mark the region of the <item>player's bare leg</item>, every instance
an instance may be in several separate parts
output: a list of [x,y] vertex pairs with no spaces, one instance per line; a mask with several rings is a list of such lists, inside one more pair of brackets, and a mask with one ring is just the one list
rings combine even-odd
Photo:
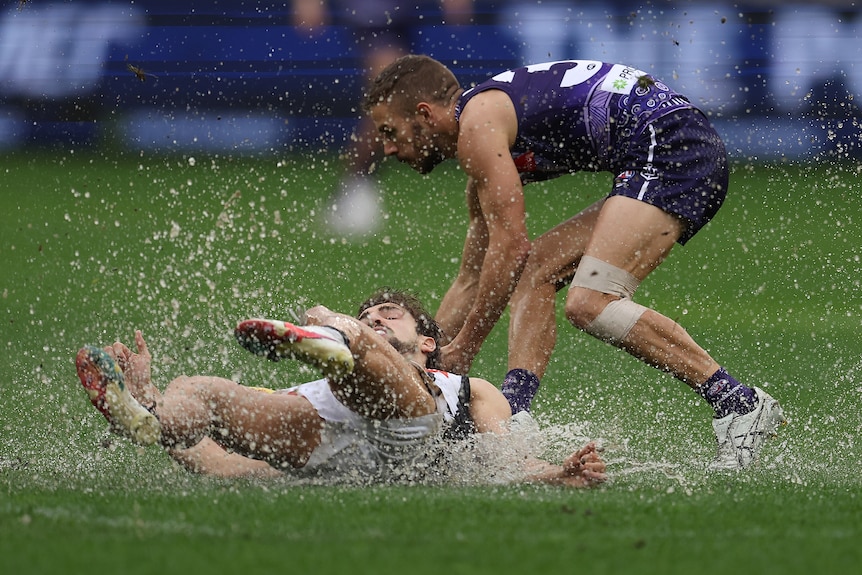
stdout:
[[309,401],[300,395],[271,393],[243,386],[223,378],[202,376],[183,377],[172,380],[155,410],[162,427],[162,442],[166,447],[182,449],[194,446],[207,436],[226,450],[234,451],[248,458],[264,461],[279,469],[289,466],[296,468],[304,466],[315,447],[320,444],[323,421]]
[[556,292],[568,284],[587,245],[604,199],[594,204],[568,220],[550,230],[532,242],[531,252],[514,293],[510,301],[510,320],[508,346],[509,357],[508,368],[501,390],[509,402],[513,413],[521,411],[530,411],[532,399],[538,390],[539,380],[543,377],[556,343]]
[[[204,436],[196,444],[186,448],[177,447],[175,437],[167,442],[166,449],[173,459],[191,471],[202,474],[223,477],[275,477],[281,473],[267,463],[256,459],[250,459],[237,453],[230,453],[209,437]],[[136,353],[119,341],[104,349],[108,354],[114,358],[124,374],[126,384],[130,392],[137,401],[158,415],[158,406],[163,402],[163,395],[151,380],[151,355],[140,330],[136,330],[135,335]],[[162,411],[171,409],[171,405],[162,407]]]
[[543,377],[556,342],[556,291],[567,286],[588,243],[604,199],[548,231],[533,241],[530,255],[515,291],[510,301],[510,321],[508,343],[508,369],[523,368],[536,374],[539,378]]
[[[598,218],[585,254],[623,270],[642,281],[665,259],[683,231],[683,224],[679,219],[655,207],[631,198],[615,196],[607,199]],[[689,335],[678,323],[657,312],[647,309],[618,346],[653,366],[666,371],[695,389],[721,367]],[[617,296],[573,285],[566,297],[566,316],[577,328],[586,329],[612,300],[621,299]]]
[[[429,383],[423,378],[425,354],[434,350],[434,338],[415,335],[411,341],[398,342],[401,349],[396,349],[387,335],[378,334],[366,324],[352,317],[334,312],[323,306],[318,306],[306,311],[306,326],[298,326],[281,320],[251,319],[240,322],[235,331],[239,343],[251,351],[277,361],[281,358],[293,358],[319,367],[327,379],[334,395],[346,406],[357,413],[373,419],[408,418],[436,413],[436,403],[428,392]],[[419,346],[430,346],[425,350]]]
[[[774,434],[785,419],[779,403],[761,389],[742,384],[716,362],[673,320],[633,302],[631,298],[638,284],[664,260],[683,230],[679,220],[650,205],[625,197],[612,197],[605,203],[567,298],[566,315],[574,325],[623,349],[646,362],[670,373],[697,391],[715,411],[713,425],[718,445],[718,454],[712,465],[713,469],[743,469],[755,462],[763,441]],[[610,288],[604,294],[600,286],[604,283]]]
[[352,372],[330,383],[334,394],[349,408],[365,416],[378,419],[418,417],[436,412],[436,405],[416,365],[405,358],[404,350],[398,351],[367,325],[350,316],[334,312],[322,306],[309,309],[306,315],[309,325],[328,326],[339,330],[346,336],[355,359],[355,366]]
[[191,472],[203,475],[227,478],[253,477],[258,478],[273,478],[282,476],[282,472],[266,462],[245,457],[235,452],[228,452],[208,437],[204,437],[199,443],[190,448],[169,450],[171,457],[186,469]]

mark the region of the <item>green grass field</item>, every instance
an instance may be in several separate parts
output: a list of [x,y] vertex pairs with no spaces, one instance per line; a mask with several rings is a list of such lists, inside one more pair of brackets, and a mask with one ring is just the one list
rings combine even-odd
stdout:
[[[784,404],[790,423],[767,447],[760,468],[742,474],[716,475],[704,472],[714,450],[709,409],[681,384],[565,326],[536,404],[536,416],[548,431],[548,457],[557,457],[582,435],[604,440],[612,482],[590,491],[470,483],[365,487],[213,480],[186,474],[158,449],[142,450],[120,440],[104,448],[105,421],[89,404],[74,373],[73,354],[82,344],[130,341],[135,328],[143,329],[155,358],[154,376],[161,387],[178,374],[203,373],[230,377],[250,385],[286,386],[315,376],[301,366],[263,362],[235,346],[231,331],[237,320],[254,315],[281,316],[294,306],[321,303],[344,311],[383,283],[413,290],[435,309],[455,272],[466,225],[462,175],[450,165],[427,179],[392,165],[384,171],[386,226],[373,237],[351,242],[330,236],[320,224],[328,193],[338,180],[337,161],[332,157],[186,158],[67,152],[0,156],[0,346],[0,572],[5,573],[319,573],[364,572],[407,573],[722,573],[734,570],[767,573],[853,572],[862,560],[862,484],[859,446],[862,300],[858,272],[862,247],[859,171],[855,166],[735,165],[730,198],[716,220],[643,284],[639,301],[679,320],[701,344],[741,379],[765,388]],[[572,177],[528,188],[529,225],[536,233],[603,195],[610,182],[605,174]],[[474,373],[499,383],[505,371],[505,317],[485,345]]]

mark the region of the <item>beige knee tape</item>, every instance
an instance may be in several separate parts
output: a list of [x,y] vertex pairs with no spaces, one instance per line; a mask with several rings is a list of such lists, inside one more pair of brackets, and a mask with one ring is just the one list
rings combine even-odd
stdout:
[[616,295],[622,298],[631,298],[635,292],[640,282],[636,277],[624,270],[591,256],[584,255],[580,261],[571,285],[591,289],[598,292]]
[[623,341],[642,315],[648,308],[634,302],[628,298],[624,298],[610,302],[594,320],[585,328],[586,332],[602,340],[612,344],[617,344]]
[[571,286],[581,287],[603,293],[619,296],[621,299],[610,302],[601,312],[584,330],[588,333],[608,343],[617,344],[625,338],[647,308],[632,301],[632,297],[640,283],[636,277],[624,270],[590,256],[583,256],[579,264]]

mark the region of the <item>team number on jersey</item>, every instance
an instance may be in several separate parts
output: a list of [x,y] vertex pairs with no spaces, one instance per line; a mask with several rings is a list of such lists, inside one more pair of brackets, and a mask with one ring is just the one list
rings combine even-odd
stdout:
[[[560,87],[569,87],[577,85],[587,81],[600,71],[603,62],[588,60],[562,60],[529,65],[525,68],[528,73],[541,72],[549,70],[552,66],[563,63],[564,64],[573,63],[577,65],[566,71],[561,80]],[[491,78],[495,81],[505,83],[510,83],[514,77],[514,71],[510,70],[499,74]]]

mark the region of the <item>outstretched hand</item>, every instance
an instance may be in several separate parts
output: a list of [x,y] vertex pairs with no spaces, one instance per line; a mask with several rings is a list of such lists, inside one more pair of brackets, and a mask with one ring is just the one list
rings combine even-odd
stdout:
[[606,464],[601,458],[594,442],[590,443],[570,455],[563,463],[561,482],[567,485],[578,487],[586,487],[607,481]]
[[536,459],[529,463],[529,474],[527,480],[531,482],[544,483],[580,488],[591,487],[607,481],[606,465],[599,455],[599,450],[594,442],[590,442],[566,458],[562,466],[549,463],[545,461]]
[[151,384],[151,362],[152,358],[145,341],[140,330],[135,331],[135,344],[138,352],[133,351],[122,342],[116,342],[104,350],[117,362],[124,375],[125,381],[134,397],[144,405],[150,405],[156,402],[155,391]]

